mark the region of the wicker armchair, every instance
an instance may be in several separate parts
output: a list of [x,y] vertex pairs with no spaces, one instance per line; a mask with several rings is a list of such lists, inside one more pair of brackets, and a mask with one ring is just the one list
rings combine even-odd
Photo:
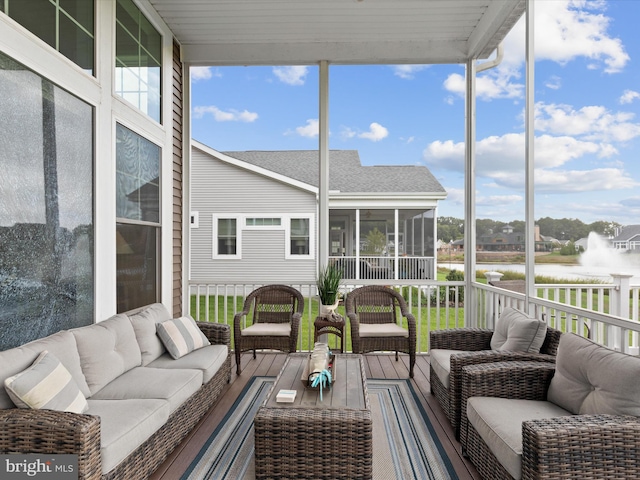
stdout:
[[[599,414],[578,414],[526,420],[521,423],[522,440],[520,469],[514,470],[513,463],[506,468],[467,418],[467,401],[472,397],[499,397],[503,399],[531,400],[546,403],[550,383],[556,370],[554,363],[510,361],[490,364],[471,365],[463,368],[462,393],[463,408],[461,432],[461,441],[464,454],[470,459],[482,477],[490,480],[537,479],[635,479],[640,477],[640,417],[627,415]],[[504,418],[509,418],[511,414],[503,403],[497,406]],[[504,451],[497,455],[504,458]]]
[[234,346],[237,369],[237,374],[241,374],[241,353],[253,349],[253,358],[256,359],[256,349],[269,349],[287,352],[295,352],[296,350],[300,323],[305,303],[303,295],[295,288],[285,285],[274,284],[261,287],[253,291],[246,297],[242,311],[236,313],[234,317]]
[[560,337],[563,333],[558,330],[548,327],[545,339],[539,353],[491,350],[490,342],[493,334],[493,330],[473,328],[464,328],[434,331],[430,331],[430,350],[455,350],[461,353],[451,354],[448,381],[448,388],[434,369],[434,363],[430,361],[430,389],[445,413],[457,437],[459,433],[461,413],[461,394],[462,372],[463,367],[476,364],[497,362],[511,360],[554,362]]
[[[399,352],[408,353],[410,358],[409,376],[413,379],[416,350],[416,325],[414,315],[410,312],[405,300],[400,293],[388,287],[375,285],[371,285],[355,289],[348,294],[346,300],[346,314],[350,321],[352,345],[353,352],[362,354],[377,351],[395,351],[397,361]],[[406,329],[399,325],[397,311],[399,307],[401,316],[406,319],[407,327]]]

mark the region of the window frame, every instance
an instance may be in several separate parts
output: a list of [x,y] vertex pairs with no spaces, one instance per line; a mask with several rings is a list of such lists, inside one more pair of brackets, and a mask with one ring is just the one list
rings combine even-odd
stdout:
[[[244,221],[243,215],[233,214],[212,214],[212,259],[242,259],[242,228],[240,228]],[[221,254],[218,250],[218,220],[236,220],[236,254]]]

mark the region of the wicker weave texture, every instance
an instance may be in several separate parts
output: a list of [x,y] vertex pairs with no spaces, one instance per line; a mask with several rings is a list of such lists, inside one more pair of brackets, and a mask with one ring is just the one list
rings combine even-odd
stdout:
[[[142,480],[148,478],[188,434],[209,409],[217,400],[231,376],[231,360],[230,352],[217,374],[174,412],[165,425],[154,434],[115,468],[103,475],[100,453],[100,418],[96,416],[46,410],[10,409],[0,411],[0,453],[37,453],[78,454],[78,476],[79,480],[110,479]],[[230,328],[226,325],[197,322],[200,328],[212,344],[223,344],[230,348]]]
[[448,389],[438,383],[437,375],[430,365],[431,390],[446,414],[457,436],[459,436],[461,419],[462,377],[462,369],[469,365],[507,361],[534,361],[554,363],[561,334],[559,330],[548,328],[544,343],[539,354],[534,353],[490,350],[490,342],[493,331],[484,329],[468,328],[462,328],[430,332],[430,349],[439,349],[462,350],[459,354],[452,355],[451,358]]
[[[527,421],[523,423],[522,479],[534,479],[561,480],[578,479],[640,479],[640,417],[608,415],[573,415],[547,419]],[[515,362],[468,366],[463,369],[463,402],[473,396],[487,396],[536,400],[544,400],[553,374],[553,365],[536,362]],[[473,426],[467,420],[463,410],[461,441],[464,450],[484,479],[512,479],[489,449]]]
[[[241,353],[250,350],[254,350],[254,359],[256,349],[271,349],[291,353],[297,350],[298,333],[305,304],[304,297],[298,290],[287,285],[273,284],[260,287],[250,293],[245,299],[242,311],[236,313],[234,317],[234,346],[237,369],[237,374],[241,374]],[[291,328],[289,337],[263,335],[265,336],[256,336],[242,335],[242,329],[246,318],[247,325],[258,323],[290,323]]]
[[363,359],[358,356],[359,369],[353,379],[360,382],[364,395],[364,408],[327,408],[320,406],[299,406],[291,409],[286,405],[279,407],[268,407],[270,397],[275,394],[275,389],[289,362],[285,363],[264,404],[258,409],[254,421],[256,478],[298,479],[302,478],[325,479],[371,479],[373,446],[371,409],[367,392]]
[[[396,360],[398,360],[397,352],[409,353],[410,360],[409,375],[413,379],[416,351],[416,323],[414,315],[410,311],[405,300],[400,293],[386,286],[370,285],[354,289],[348,293],[346,300],[346,313],[350,321],[352,348],[353,352],[360,354],[379,351],[391,351],[396,352]],[[400,315],[406,319],[408,333],[408,337],[394,337],[390,336],[372,337],[361,337],[359,331],[359,324],[373,324],[398,323],[397,309],[401,310]]]

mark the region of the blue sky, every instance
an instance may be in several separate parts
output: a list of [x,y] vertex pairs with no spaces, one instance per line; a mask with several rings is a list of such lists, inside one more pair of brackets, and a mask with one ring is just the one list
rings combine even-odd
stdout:
[[[536,0],[536,82],[535,217],[575,218],[587,223],[601,220],[640,225],[640,35],[637,24],[640,19],[640,0]],[[448,192],[448,200],[440,202],[438,216],[464,217],[463,193],[464,183],[464,67],[460,65],[381,66],[331,66],[329,97],[330,149],[357,149],[364,165],[426,165]],[[318,67],[278,66],[274,67],[199,67],[192,69],[193,138],[217,150],[289,150],[318,148]],[[477,217],[506,221],[524,218],[524,17],[505,40],[504,58],[500,66],[477,75]]]

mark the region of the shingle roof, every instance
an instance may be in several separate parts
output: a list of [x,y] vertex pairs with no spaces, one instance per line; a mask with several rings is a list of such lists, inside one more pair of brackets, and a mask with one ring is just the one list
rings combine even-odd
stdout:
[[624,226],[622,230],[618,236],[613,239],[613,241],[627,241],[635,237],[640,235],[640,225],[627,225],[629,226]]
[[[349,193],[432,193],[444,193],[445,189],[425,166],[362,166],[357,150],[331,150],[329,154],[330,174],[329,189]],[[317,187],[319,183],[318,161],[319,155],[317,150],[296,150],[294,151],[228,151],[222,153],[234,158]]]

